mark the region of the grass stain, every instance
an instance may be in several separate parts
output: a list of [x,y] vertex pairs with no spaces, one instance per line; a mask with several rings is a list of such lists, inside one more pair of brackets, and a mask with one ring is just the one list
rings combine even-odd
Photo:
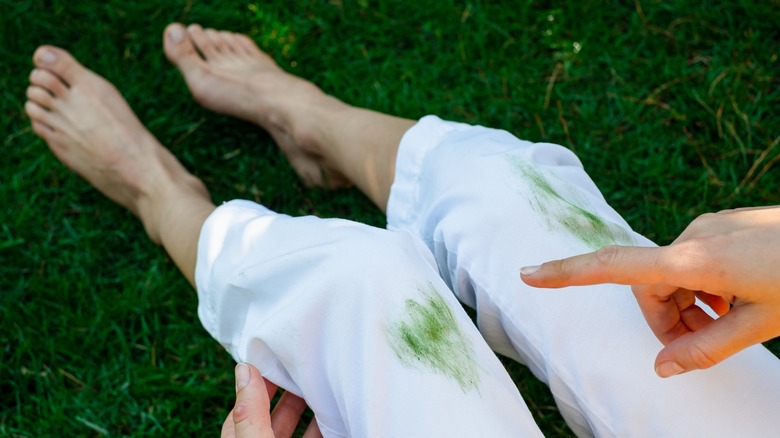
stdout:
[[388,328],[388,338],[395,355],[406,365],[412,367],[424,367],[455,380],[464,392],[477,388],[479,377],[472,346],[460,330],[452,312],[434,287],[429,284],[428,289],[420,289],[422,300],[407,299],[405,303],[406,318]]
[[532,206],[543,215],[551,228],[560,227],[592,249],[597,249],[610,244],[632,244],[633,240],[628,232],[621,226],[607,221],[573,202],[574,195],[566,197],[553,187],[548,178],[542,172],[532,167],[527,161],[512,156],[509,160],[513,168],[524,180],[528,182],[534,193],[537,201]]

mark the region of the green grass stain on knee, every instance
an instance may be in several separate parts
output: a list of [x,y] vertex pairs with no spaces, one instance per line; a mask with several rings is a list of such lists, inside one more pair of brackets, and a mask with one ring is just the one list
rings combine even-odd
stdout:
[[405,303],[405,314],[403,320],[388,328],[388,338],[395,355],[406,365],[412,367],[421,366],[455,380],[464,392],[477,388],[479,376],[472,346],[461,331],[452,312],[433,285],[429,285],[427,289],[420,289],[421,300],[408,299]]
[[536,198],[532,202],[532,206],[547,219],[548,224],[553,228],[557,227],[564,230],[592,249],[596,249],[611,244],[632,244],[633,240],[628,232],[622,226],[607,221],[576,204],[573,196],[563,196],[551,183],[547,176],[539,170],[534,168],[528,161],[515,157],[509,157],[510,164],[515,173],[528,183]]
[[631,238],[627,231],[618,225],[608,222],[596,215],[575,205],[569,203],[568,209],[570,214],[563,215],[559,215],[557,219],[562,226],[573,235],[590,247],[595,249],[612,244],[625,244],[632,243]]

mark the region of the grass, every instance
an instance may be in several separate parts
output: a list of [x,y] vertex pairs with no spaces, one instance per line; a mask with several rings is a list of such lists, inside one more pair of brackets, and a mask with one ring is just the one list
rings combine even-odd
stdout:
[[[232,401],[232,362],[197,323],[195,295],[161,250],[148,241],[136,220],[62,167],[32,133],[22,110],[31,54],[38,44],[51,43],[68,48],[84,63],[116,84],[151,131],[210,186],[216,202],[238,197],[257,200],[285,213],[348,217],[382,227],[384,217],[355,191],[305,190],[264,133],[244,123],[208,113],[192,102],[177,72],[163,59],[160,34],[167,23],[178,20],[247,33],[289,70],[310,79],[349,103],[412,118],[431,113],[449,119],[507,129],[522,138],[562,144],[576,151],[606,197],[634,228],[660,243],[669,243],[697,214],[731,207],[777,204],[780,94],[778,52],[780,10],[776,1],[580,1],[576,2],[428,1],[421,3],[359,0],[307,1],[24,1],[0,0],[0,337],[0,436],[215,435]],[[570,436],[547,390],[521,366],[512,363],[511,371],[546,436]],[[768,346],[779,353],[777,341]]]

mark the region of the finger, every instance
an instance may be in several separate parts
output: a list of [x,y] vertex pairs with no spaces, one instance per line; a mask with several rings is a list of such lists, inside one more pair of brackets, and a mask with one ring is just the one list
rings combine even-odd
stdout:
[[691,293],[690,294],[686,293],[686,303],[677,303],[680,310],[680,316],[683,323],[690,332],[698,331],[707,325],[713,322],[714,318],[710,316],[707,312],[698,305],[695,299],[695,294]]
[[698,369],[706,369],[722,361],[745,348],[772,338],[774,334],[762,329],[761,325],[765,322],[766,318],[754,304],[747,304],[734,308],[724,316],[706,325],[700,329],[680,337],[666,346],[657,356],[655,364],[656,373],[661,377],[667,377]]
[[235,370],[236,378],[236,388],[237,392],[236,401],[232,414],[235,430],[235,438],[273,437],[269,412],[270,408],[270,403],[266,386],[262,377],[254,366],[242,363],[237,365]]
[[307,405],[303,399],[289,392],[284,392],[277,403],[271,415],[271,422],[272,428],[276,437],[287,438],[291,437],[294,432]]
[[323,437],[315,417],[314,417],[304,433],[302,438],[323,438]]
[[695,293],[696,297],[700,299],[703,303],[710,307],[718,316],[723,316],[730,310],[730,306],[729,302],[722,297],[717,295],[710,294],[702,291],[696,291]]
[[233,418],[233,411],[231,410],[229,414],[223,423],[221,431],[221,438],[235,438],[235,424]]
[[640,285],[631,287],[641,311],[649,326],[657,338],[665,345],[690,331],[683,320],[682,311],[695,302],[692,292],[670,286]]
[[663,254],[664,248],[607,246],[595,252],[580,255],[560,260],[545,263],[536,270],[532,267],[521,268],[521,277],[524,282],[532,286],[554,288],[577,285],[585,285],[605,283],[632,284],[651,284],[660,283],[666,276]]
[[270,400],[272,400],[278,389],[277,385],[264,378],[263,378],[266,388],[269,401]]

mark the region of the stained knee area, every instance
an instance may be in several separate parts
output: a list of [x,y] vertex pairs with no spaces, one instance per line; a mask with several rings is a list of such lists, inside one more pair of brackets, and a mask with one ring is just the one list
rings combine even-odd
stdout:
[[478,367],[475,361],[473,347],[461,330],[452,311],[433,285],[431,284],[418,290],[415,298],[410,298],[405,301],[404,312],[397,322],[389,327],[387,333],[390,344],[397,358],[408,367],[428,370],[454,380],[464,392],[477,389],[479,381]]

